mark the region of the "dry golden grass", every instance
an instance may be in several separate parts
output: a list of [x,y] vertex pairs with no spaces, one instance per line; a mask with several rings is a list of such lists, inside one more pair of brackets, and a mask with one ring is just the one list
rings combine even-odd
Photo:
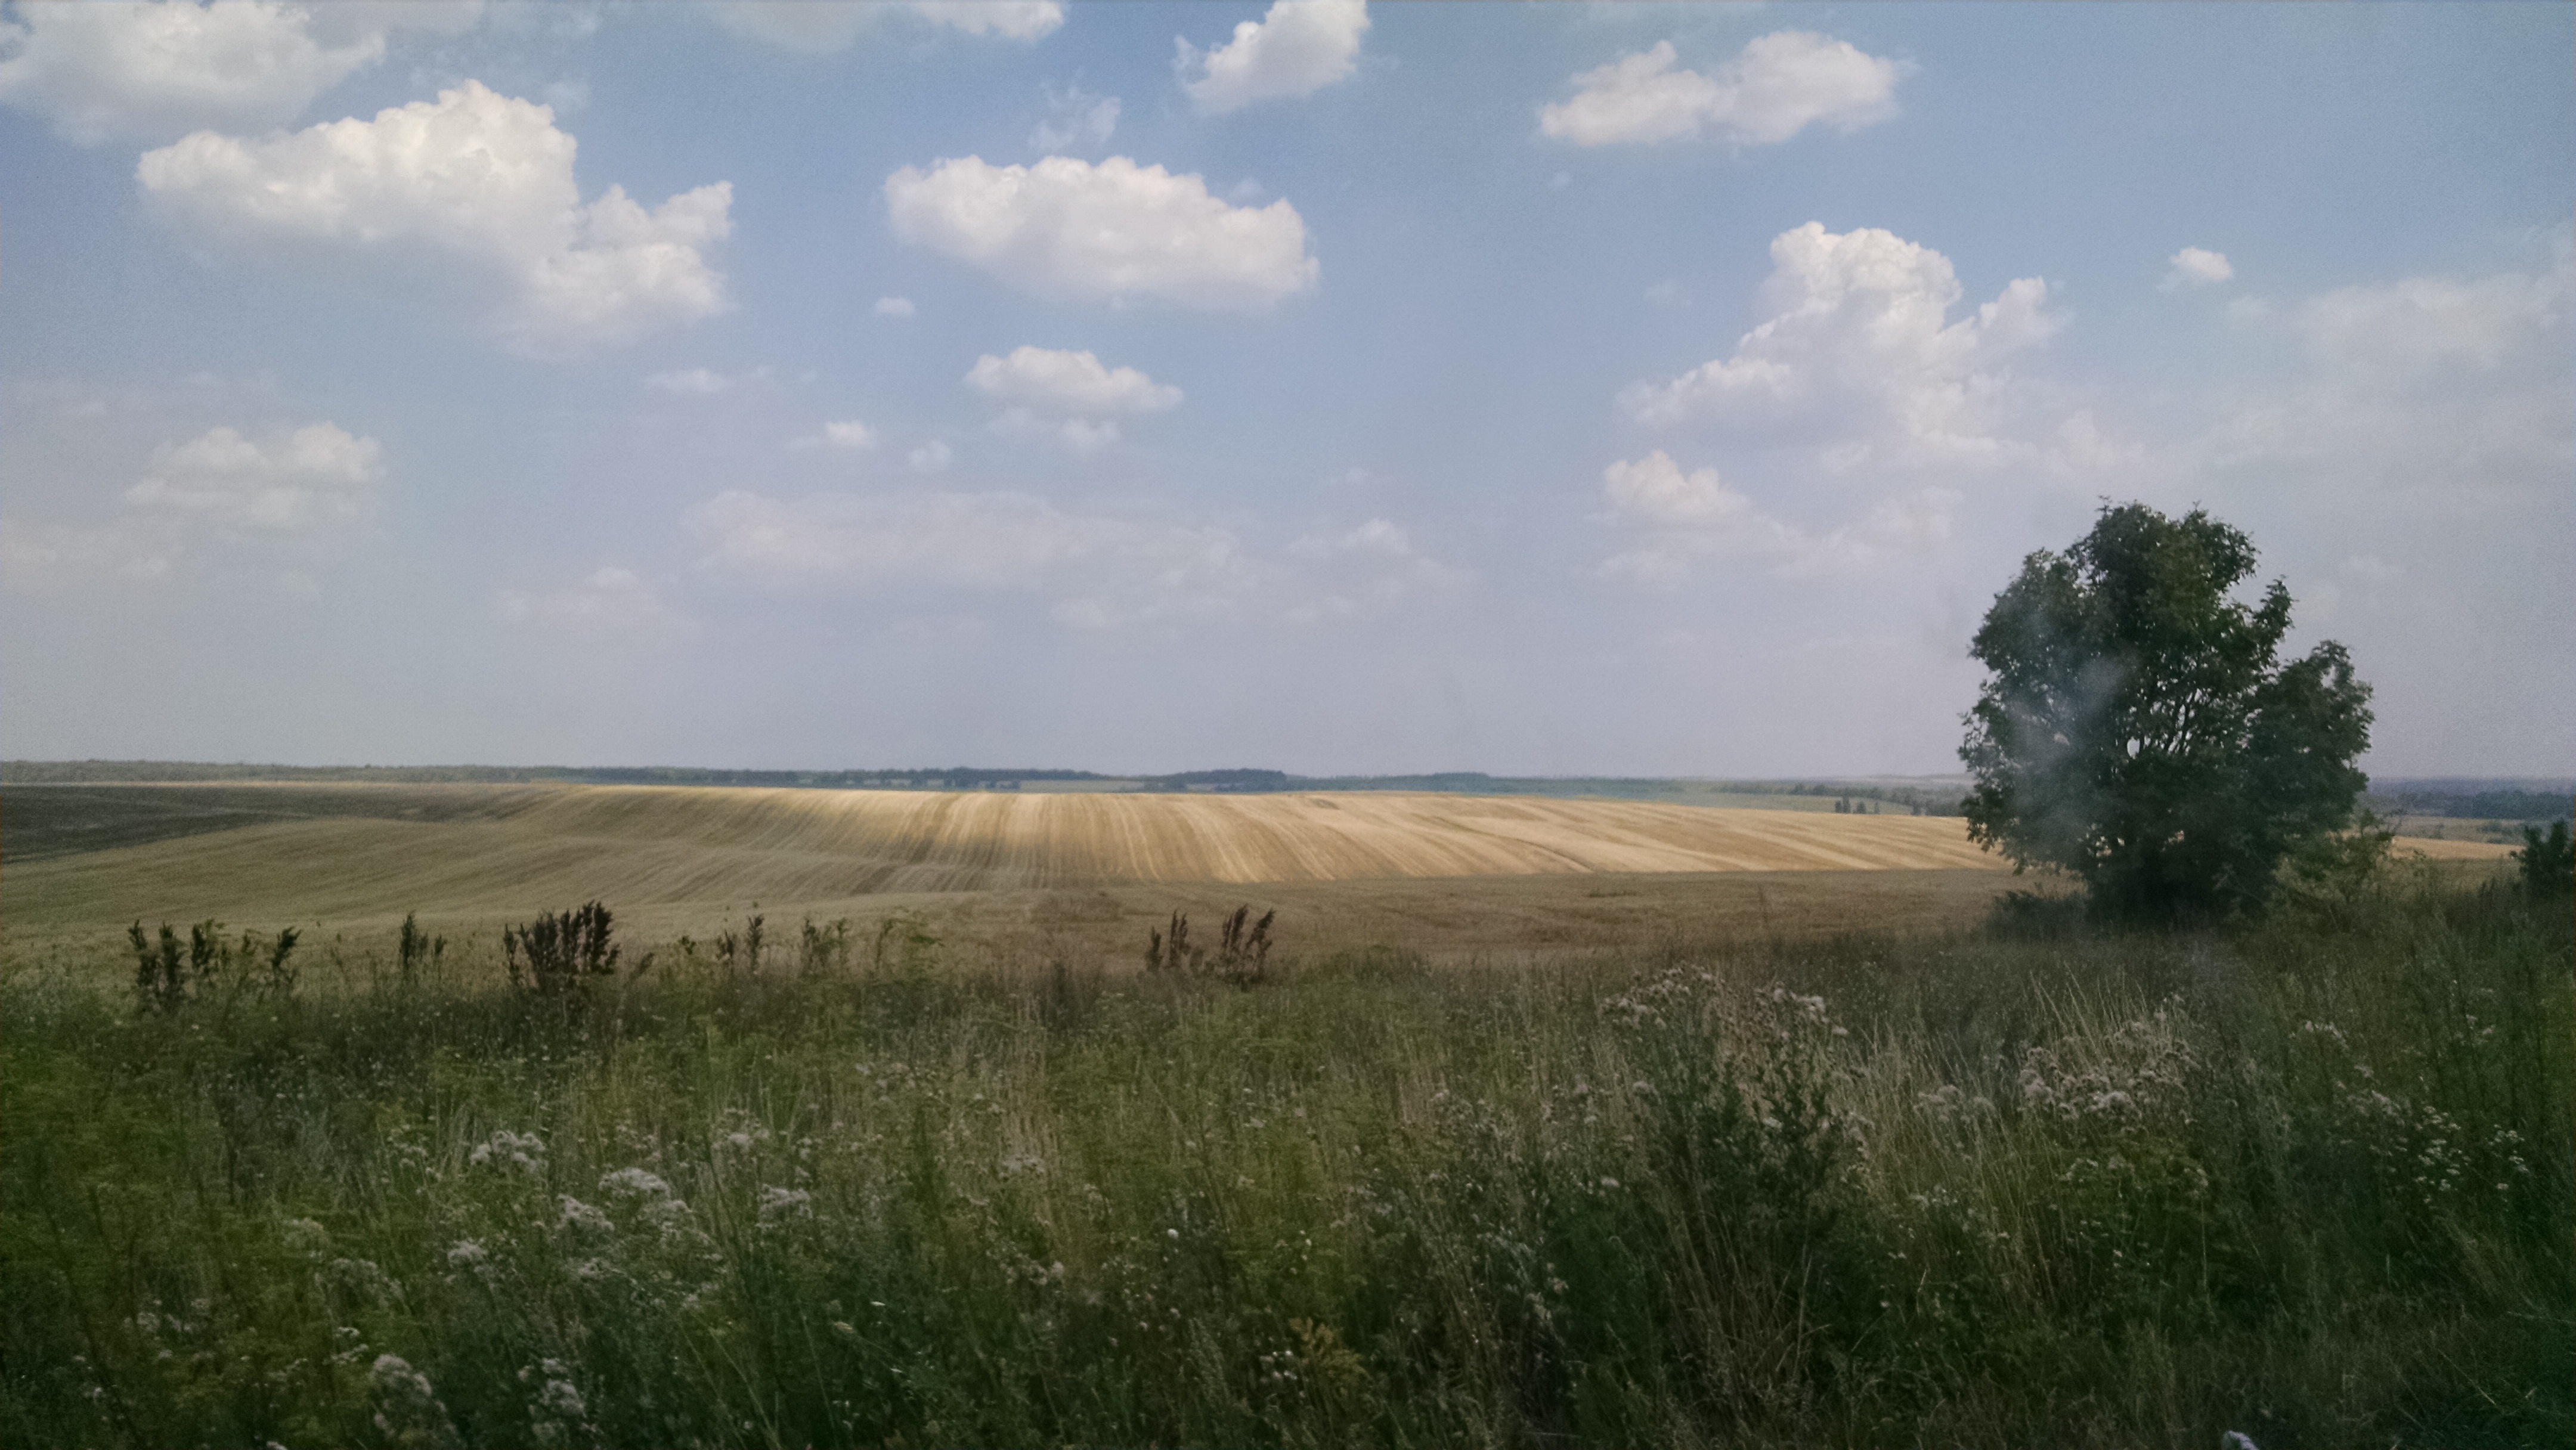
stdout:
[[2393,851],[2400,856],[2415,854],[2434,861],[2492,861],[2505,859],[2519,849],[2518,845],[2496,841],[2420,836],[2398,836],[2393,843]]

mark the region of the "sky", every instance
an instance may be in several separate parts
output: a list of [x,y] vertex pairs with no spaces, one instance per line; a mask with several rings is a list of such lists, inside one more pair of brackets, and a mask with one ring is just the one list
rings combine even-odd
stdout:
[[2564,600],[2576,522],[2576,5],[1118,5],[1113,3],[0,5],[0,751],[9,757],[824,768],[917,766],[1759,776],[1948,773],[1981,675],[1966,642],[2025,554],[2076,540],[2106,501],[2206,509],[2245,531],[2298,602],[2292,648],[2339,639],[2376,692],[2375,774],[2560,775],[2576,769],[2576,638]]

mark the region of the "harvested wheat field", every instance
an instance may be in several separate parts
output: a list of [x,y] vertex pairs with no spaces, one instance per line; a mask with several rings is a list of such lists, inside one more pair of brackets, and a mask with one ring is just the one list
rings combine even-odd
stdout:
[[[158,786],[99,788],[79,797],[30,786],[8,792],[12,863],[0,888],[13,929],[126,922],[141,916],[354,921],[410,910],[457,921],[599,897],[631,914],[659,907],[1178,885],[1237,887],[1699,873],[1965,870],[1989,876],[1997,860],[1968,844],[1956,819],[1717,809],[1623,802],[1375,793],[1246,796],[973,794],[668,787]],[[166,813],[136,836],[81,838],[80,821],[147,804]]]
[[[1049,795],[625,786],[231,786],[11,787],[0,903],[13,936],[79,934],[143,919],[365,924],[397,920],[407,911],[460,927],[601,898],[639,928],[685,930],[756,907],[780,919],[916,910],[946,919],[963,936],[1040,932],[1113,937],[1174,904],[1208,911],[1235,897],[1277,903],[1316,938],[1441,940],[1466,949],[1577,938],[1615,924],[1696,921],[1797,930],[1963,920],[2010,882],[1999,859],[1969,844],[1959,819],[1715,808],[1631,802],[1439,794]],[[2424,842],[2447,854],[2495,851],[2464,842]],[[106,819],[124,834],[83,829]]]

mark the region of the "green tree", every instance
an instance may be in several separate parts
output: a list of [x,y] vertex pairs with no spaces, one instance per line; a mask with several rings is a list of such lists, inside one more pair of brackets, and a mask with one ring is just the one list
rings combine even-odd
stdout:
[[2576,840],[2571,839],[2568,821],[2553,822],[2546,837],[2536,825],[2524,828],[2525,848],[2513,854],[2520,868],[2524,890],[2536,901],[2576,894]]
[[2368,745],[2370,692],[2333,641],[2286,665],[2278,659],[2293,600],[2276,579],[2252,607],[2230,596],[2254,571],[2257,554],[2244,534],[2196,509],[2177,521],[2141,504],[2105,506],[2091,531],[2063,553],[2035,552],[1993,603],[1970,650],[1992,672],[1970,712],[1961,753],[1976,782],[1964,805],[1972,838],[2017,863],[2060,867],[2084,881],[2095,909],[2123,915],[2202,916],[2259,909],[2273,895],[2283,857],[2346,826],[2366,778],[2352,763]]

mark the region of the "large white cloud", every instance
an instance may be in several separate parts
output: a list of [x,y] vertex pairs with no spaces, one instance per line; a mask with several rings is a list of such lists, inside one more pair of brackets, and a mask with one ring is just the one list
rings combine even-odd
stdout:
[[198,518],[223,527],[294,533],[344,526],[364,518],[383,472],[380,446],[375,439],[354,436],[332,423],[319,423],[257,441],[229,427],[218,427],[188,442],[156,449],[150,473],[126,493],[127,502],[139,508]]
[[545,352],[622,340],[717,313],[726,306],[724,280],[708,256],[730,231],[731,184],[719,182],[679,194],[648,210],[615,185],[585,205],[574,178],[576,139],[556,127],[550,107],[500,95],[472,80],[431,100],[256,140],[199,132],[142,157],[136,174],[149,199],[192,236],[272,260],[290,258],[398,293],[431,291],[475,307],[493,332],[523,349]]
[[121,513],[103,522],[39,525],[0,520],[0,565],[16,588],[40,588],[80,576],[113,575],[141,579],[169,576],[191,554],[251,552],[301,565],[330,554],[374,515],[385,471],[380,443],[325,422],[253,436],[231,427],[217,427],[185,442],[156,447],[144,478],[123,491]]
[[274,0],[170,0],[166,3],[52,3],[17,5],[14,23],[0,20],[0,103],[44,117],[62,136],[87,145],[115,138],[162,139],[202,128],[261,131],[293,121],[319,94],[384,57],[387,35],[398,27],[456,32],[479,20],[480,0],[451,4],[297,4]]
[[1767,319],[1739,338],[1732,352],[1664,383],[1637,383],[1622,394],[1622,406],[1639,421],[1666,426],[1710,422],[1750,437],[1822,444],[1846,467],[1873,461],[1974,462],[2013,457],[2023,451],[1999,432],[2011,401],[2004,360],[2047,339],[2063,324],[2040,278],[2017,279],[1970,315],[1948,319],[1964,291],[1943,254],[1875,228],[1834,235],[1813,222],[1779,235],[1770,246],[1775,269],[1761,292]]
[[1961,496],[1950,489],[1926,488],[1879,502],[1854,521],[1820,533],[1779,518],[1722,481],[1715,467],[1686,472],[1662,449],[1636,460],[1615,462],[1604,471],[1601,490],[1611,519],[1627,528],[1630,544],[1605,562],[1604,572],[1656,583],[1673,583],[1707,560],[1747,560],[1784,576],[1858,572],[1947,540]]
[[2290,344],[2293,365],[2269,384],[2233,381],[2217,394],[2208,434],[2169,447],[2176,501],[2207,497],[2253,534],[2298,595],[2301,623],[2345,642],[2382,695],[2373,751],[2393,770],[2540,769],[2502,762],[2565,760],[2576,654],[2564,627],[2565,561],[2576,553],[2576,512],[2569,505],[2576,468],[2576,247],[2563,229],[2546,253],[2521,266],[2466,275],[2422,275],[2344,288],[2238,316],[2251,341]]
[[1203,52],[1184,38],[1177,39],[1176,68],[1183,88],[1201,114],[1224,114],[1262,101],[1303,97],[1353,74],[1364,34],[1371,28],[1364,0],[1277,0],[1259,21],[1239,22],[1229,43]]
[[2443,507],[2506,506],[2565,496],[2567,478],[2576,471],[2576,243],[2562,230],[2545,267],[2466,278],[2432,276],[2340,289],[2309,299],[2291,315],[2288,326],[2307,356],[2303,375],[2287,387],[2236,402],[2214,433],[2207,450],[2214,465],[2314,470],[2332,479],[2337,492],[2387,491],[2443,501]]
[[907,15],[972,35],[1034,41],[1061,27],[1065,10],[1060,0],[913,0],[910,4],[890,5],[871,0],[726,0],[706,8],[708,14],[732,33],[805,54],[830,54],[849,48],[865,30],[890,14]]
[[1115,155],[1096,164],[1060,155],[1027,166],[994,166],[972,156],[939,162],[927,172],[908,166],[890,175],[884,186],[894,228],[903,239],[970,262],[1007,281],[1042,294],[1112,301],[1157,298],[1210,309],[1258,311],[1315,286],[1320,264],[1307,253],[1305,223],[1285,198],[1264,207],[1234,206],[1212,196],[1198,174],[1177,175]]
[[1894,116],[1896,85],[1909,68],[1904,63],[1868,55],[1847,42],[1807,32],[1783,31],[1753,39],[1738,56],[1708,75],[1680,67],[1669,40],[1575,77],[1576,95],[1540,109],[1543,134],[1587,146],[1674,141],[1712,136],[1740,147],[1773,144],[1787,140],[1811,124],[1827,124],[1847,133]]

